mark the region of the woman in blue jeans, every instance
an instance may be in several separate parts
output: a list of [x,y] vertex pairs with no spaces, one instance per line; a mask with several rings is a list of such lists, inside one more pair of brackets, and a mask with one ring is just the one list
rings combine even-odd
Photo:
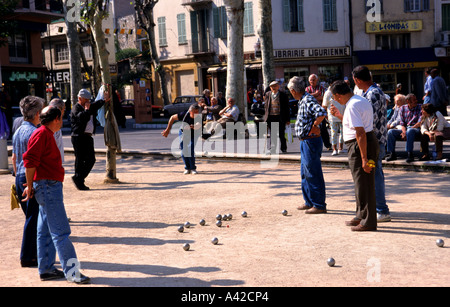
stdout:
[[23,231],[22,244],[20,256],[21,267],[32,267],[37,266],[37,244],[36,240],[37,232],[37,224],[39,212],[39,205],[34,198],[22,203],[23,197],[24,185],[26,182],[25,168],[23,164],[23,154],[28,150],[28,142],[33,132],[36,130],[39,123],[39,114],[43,107],[44,103],[44,99],[34,96],[27,96],[19,102],[20,109],[24,120],[13,136],[13,151],[12,158],[14,173],[16,177],[15,184],[18,197],[21,202],[21,207],[25,215],[25,222]]

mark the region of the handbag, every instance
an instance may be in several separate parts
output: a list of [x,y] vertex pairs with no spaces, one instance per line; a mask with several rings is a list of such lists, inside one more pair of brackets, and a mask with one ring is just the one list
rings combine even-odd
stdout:
[[15,184],[12,184],[11,189],[11,210],[13,210],[17,208],[20,208],[20,203],[19,199],[17,195],[16,188]]

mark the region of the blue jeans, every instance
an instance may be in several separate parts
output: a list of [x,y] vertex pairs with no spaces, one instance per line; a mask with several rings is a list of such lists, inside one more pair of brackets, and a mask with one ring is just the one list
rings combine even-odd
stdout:
[[[406,135],[406,150],[408,153],[412,153],[414,148],[414,141],[415,141],[417,137],[421,135],[420,128],[407,128]],[[401,136],[402,130],[398,129],[392,129],[388,131],[387,153],[395,153],[395,151],[396,141],[401,139],[400,134]]]
[[300,141],[301,163],[301,185],[303,197],[307,206],[316,208],[322,210],[326,210],[326,202],[325,204],[326,195],[325,184],[320,160],[323,147],[323,142],[321,137],[309,139]]
[[[182,130],[180,130],[179,133],[180,144],[181,154],[182,159],[185,165],[185,169],[188,170],[196,170],[195,157],[195,138],[192,134],[184,135]],[[188,141],[188,147],[184,149],[184,141]]]
[[379,143],[380,150],[378,159],[376,164],[375,173],[375,182],[376,204],[376,209],[377,213],[384,214],[390,214],[389,208],[386,203],[385,192],[385,180],[384,173],[382,167],[382,161],[386,153],[385,144]]
[[76,264],[77,258],[75,250],[73,245],[69,238],[71,232],[63,201],[63,186],[62,182],[51,180],[40,180],[34,183],[35,197],[39,205],[39,213],[37,233],[38,270],[40,275],[54,270],[55,259],[57,251],[61,266],[67,278],[70,270],[72,269],[71,265]]
[[[39,213],[39,205],[34,197],[26,202],[21,202],[21,207],[25,215],[25,222],[23,232],[22,244],[20,258],[23,261],[31,261],[37,259],[37,225]],[[15,183],[16,185],[16,190],[19,200],[23,199],[22,195],[24,190],[23,184],[26,183],[26,178],[25,174],[17,174]]]

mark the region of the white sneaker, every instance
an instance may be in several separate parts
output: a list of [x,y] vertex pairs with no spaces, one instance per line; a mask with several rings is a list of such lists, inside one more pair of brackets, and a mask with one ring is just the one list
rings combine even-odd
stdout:
[[337,150],[333,150],[332,154],[330,155],[334,156],[338,155],[338,151]]
[[190,172],[194,175],[198,174],[199,173],[195,170],[193,170]]
[[390,222],[391,220],[391,216],[388,214],[383,214],[377,213],[377,222]]
[[184,173],[184,175],[190,174],[192,172],[189,170],[185,170]]

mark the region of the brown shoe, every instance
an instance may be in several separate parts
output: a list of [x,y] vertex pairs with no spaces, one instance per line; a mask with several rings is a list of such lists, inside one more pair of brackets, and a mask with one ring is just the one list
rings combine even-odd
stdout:
[[305,214],[323,214],[327,213],[327,210],[323,209],[318,209],[314,207],[311,208],[305,211]]
[[302,205],[297,207],[298,210],[307,210],[311,208],[312,207],[310,207],[305,204]]
[[351,227],[351,231],[375,231],[378,229],[375,227],[370,227],[364,226],[361,224],[357,225],[359,226],[355,226]]
[[359,219],[355,218],[349,221],[346,221],[345,224],[347,226],[357,226],[359,225],[361,220]]

